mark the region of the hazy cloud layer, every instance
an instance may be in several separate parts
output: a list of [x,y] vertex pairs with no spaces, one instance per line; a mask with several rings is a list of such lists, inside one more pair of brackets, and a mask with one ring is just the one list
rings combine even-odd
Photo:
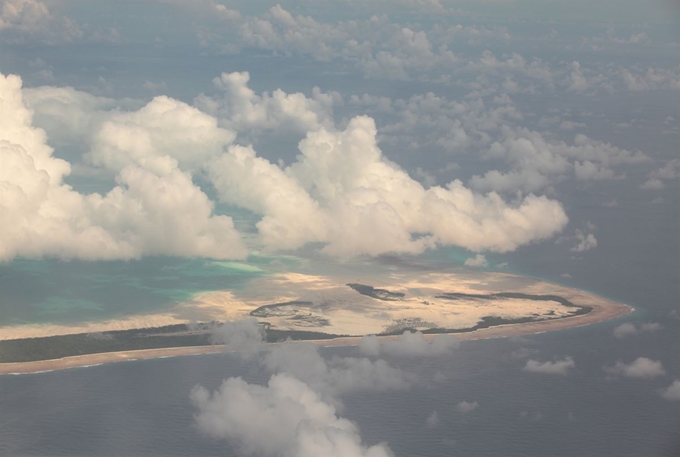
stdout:
[[262,359],[262,363],[273,373],[287,373],[304,382],[327,399],[336,398],[343,393],[354,390],[368,391],[375,390],[401,390],[409,388],[415,380],[413,376],[407,374],[393,367],[382,359],[372,360],[367,358],[345,357],[333,357],[328,360],[321,356],[316,345],[308,343],[293,343],[279,345],[268,350]]
[[[213,27],[196,30],[201,44],[219,53],[233,54],[257,50],[277,55],[302,57],[322,64],[337,61],[345,62],[368,78],[395,80],[414,80],[456,85],[466,79],[470,87],[494,90],[497,86],[509,93],[559,89],[576,93],[627,91],[680,90],[680,67],[610,67],[591,64],[587,66],[577,61],[547,62],[537,57],[527,57],[515,52],[499,56],[487,49],[510,41],[514,38],[505,28],[458,24],[445,27],[436,23],[428,27],[418,23],[413,24],[392,22],[387,15],[373,15],[369,18],[346,21],[323,21],[308,15],[296,14],[277,4],[260,15],[244,15],[220,5],[201,2],[201,8],[194,8],[194,12],[201,14],[210,9],[216,21]],[[643,32],[624,38],[607,38],[608,43],[620,44],[628,40],[637,44],[645,42]],[[438,16],[445,11],[456,13],[436,3],[419,2],[421,15],[424,6],[439,5],[435,12]],[[466,45],[481,49],[477,55],[463,55],[457,50]],[[168,2],[185,8],[180,2]]]
[[627,322],[616,327],[613,331],[614,336],[617,338],[624,338],[630,336],[636,335],[641,333],[645,333],[656,332],[662,328],[659,323],[645,323],[637,325],[633,323]]

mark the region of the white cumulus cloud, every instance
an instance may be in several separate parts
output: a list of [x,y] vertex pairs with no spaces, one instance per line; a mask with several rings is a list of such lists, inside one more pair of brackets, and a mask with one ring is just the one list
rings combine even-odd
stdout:
[[655,361],[644,357],[640,357],[628,364],[618,361],[614,366],[608,367],[604,367],[604,371],[614,375],[622,376],[630,378],[637,378],[641,379],[648,378],[653,378],[661,376],[666,373],[660,361]]
[[203,387],[195,387],[191,393],[191,399],[197,409],[196,422],[200,430],[213,437],[227,439],[246,455],[281,457],[313,457],[317,456],[340,457],[386,457],[394,455],[385,443],[367,447],[362,443],[357,426],[350,421],[338,416],[334,406],[324,402],[307,384],[287,374],[273,375],[267,386],[250,384],[239,378],[230,378],[224,381],[221,387],[212,394]]
[[426,189],[396,165],[385,158],[377,145],[375,124],[372,118],[361,116],[352,119],[345,130],[325,129],[309,132],[299,146],[300,154],[296,163],[284,169],[258,156],[252,148],[233,146],[209,167],[209,174],[223,201],[245,207],[263,216],[257,226],[261,242],[267,249],[294,249],[310,242],[326,243],[323,251],[333,256],[350,257],[362,254],[375,255],[391,252],[417,253],[438,245],[458,245],[472,250],[511,251],[521,245],[547,238],[561,230],[568,220],[559,202],[531,194],[512,202],[506,202],[496,193],[476,194],[456,179],[444,187],[434,186]]
[[0,261],[10,260],[17,256],[36,258],[45,256],[91,260],[102,259],[129,259],[149,255],[166,255],[238,258],[245,256],[246,250],[229,217],[212,215],[213,203],[193,182],[190,175],[175,167],[168,167],[161,176],[135,163],[122,167],[116,177],[116,186],[104,195],[94,193],[86,195],[75,191],[62,181],[71,169],[69,162],[53,157],[45,132],[32,126],[32,115],[23,102],[20,77],[0,75],[0,216],[4,222],[0,227]]

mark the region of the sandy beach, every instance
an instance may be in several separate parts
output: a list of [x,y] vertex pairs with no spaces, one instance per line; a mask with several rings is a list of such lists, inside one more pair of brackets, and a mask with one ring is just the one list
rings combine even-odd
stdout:
[[[219,353],[229,349],[219,345],[206,346],[178,347],[102,353],[82,355],[50,360],[16,363],[0,363],[0,374],[25,374],[92,366],[110,363],[157,358]],[[588,325],[624,316],[633,312],[633,307],[604,299],[597,303],[590,303],[593,309],[590,313],[571,317],[526,323],[501,325],[469,332],[453,333],[458,340],[468,340],[510,337],[535,334]],[[324,347],[345,346],[357,346],[361,341],[362,337],[347,337],[330,339],[296,341],[270,344],[288,344],[311,343]],[[382,336],[381,339],[395,339],[397,336]],[[430,339],[437,335],[424,335],[425,339]],[[571,291],[577,293],[581,291]]]

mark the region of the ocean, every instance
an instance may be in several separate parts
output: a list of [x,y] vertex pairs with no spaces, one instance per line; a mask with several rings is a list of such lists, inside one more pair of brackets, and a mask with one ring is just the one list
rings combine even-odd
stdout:
[[[624,339],[613,338],[612,330],[620,321],[520,338],[467,341],[448,355],[432,358],[386,358],[391,364],[418,376],[418,383],[407,391],[353,392],[342,395],[342,415],[358,423],[364,444],[387,443],[397,456],[495,456],[634,457],[680,455],[680,402],[671,402],[659,396],[659,391],[680,375],[680,360],[677,355],[680,320],[667,320],[661,330]],[[197,384],[214,391],[226,377],[240,376],[249,382],[266,384],[269,374],[254,361],[245,361],[232,354],[214,354],[118,363],[38,374],[0,376],[0,456],[240,456],[228,443],[202,435],[196,427],[189,392]],[[667,375],[654,379],[614,378],[602,369],[620,360],[627,362],[639,355],[663,361]],[[542,360],[572,356],[576,368],[566,376],[531,373],[522,370],[527,356]],[[323,348],[324,355],[358,355],[355,348]],[[479,404],[477,408],[465,414],[458,411],[457,406],[462,401]],[[436,411],[438,419],[436,426],[426,426],[427,418]]]

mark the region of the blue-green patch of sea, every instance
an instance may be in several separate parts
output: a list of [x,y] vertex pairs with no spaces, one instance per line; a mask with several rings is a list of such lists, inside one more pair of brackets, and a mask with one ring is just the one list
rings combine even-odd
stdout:
[[183,259],[160,257],[131,261],[96,262],[18,259],[6,264],[0,264],[0,326],[7,325],[46,323],[74,323],[92,320],[104,320],[131,314],[146,313],[165,310],[202,292],[220,290],[238,291],[246,288],[252,279],[278,271],[289,269],[298,263],[298,259],[292,256],[268,256],[256,254],[244,261],[217,261],[202,259]]

